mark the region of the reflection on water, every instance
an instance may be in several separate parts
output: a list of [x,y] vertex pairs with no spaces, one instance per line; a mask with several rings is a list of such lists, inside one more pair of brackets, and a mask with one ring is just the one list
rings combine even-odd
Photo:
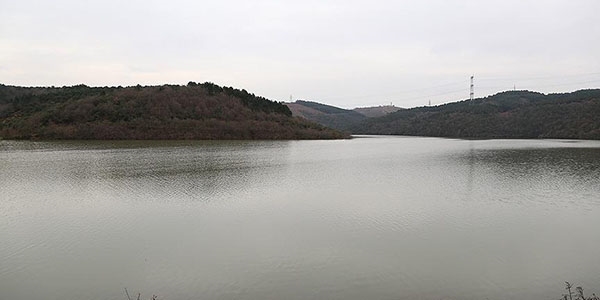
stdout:
[[[582,193],[592,195],[598,192],[598,186],[600,179],[596,174],[600,174],[600,165],[597,161],[600,157],[600,148],[587,147],[581,148],[574,147],[566,148],[544,148],[484,149],[475,150],[471,144],[469,151],[456,161],[460,164],[464,163],[469,165],[468,179],[471,192],[476,192],[477,188],[483,186],[487,189],[509,190],[513,187],[520,187],[514,192],[523,194],[522,197],[513,197],[511,200],[525,202],[532,200],[523,197],[535,198],[545,204],[557,204],[574,201],[572,195]],[[578,202],[579,205],[600,205],[600,197],[586,197]],[[487,180],[484,184],[476,181]],[[527,189],[526,194],[523,188]]]
[[379,137],[337,141],[240,141],[28,142],[0,141],[0,264],[0,299],[124,299],[123,288],[172,299],[553,299],[560,296],[565,279],[593,289],[600,280],[599,234],[600,188],[600,142],[581,142],[513,140],[472,141],[425,138]]

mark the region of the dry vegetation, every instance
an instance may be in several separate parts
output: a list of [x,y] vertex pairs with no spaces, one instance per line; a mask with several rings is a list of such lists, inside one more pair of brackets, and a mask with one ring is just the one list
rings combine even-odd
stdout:
[[571,93],[546,95],[527,91],[517,91],[505,92],[484,98],[451,103],[434,107],[422,107],[398,111],[379,118],[368,119],[352,128],[351,132],[355,134],[381,134],[465,138],[555,138],[578,139],[600,139],[600,90],[583,90]]
[[319,139],[346,138],[344,134],[298,118],[293,118],[288,108],[281,103],[268,100],[245,91],[227,87],[222,87],[209,83],[198,84],[191,82],[186,86],[170,85],[141,87],[90,87],[83,85],[58,88],[26,88],[0,85],[0,138],[11,139],[208,139]]

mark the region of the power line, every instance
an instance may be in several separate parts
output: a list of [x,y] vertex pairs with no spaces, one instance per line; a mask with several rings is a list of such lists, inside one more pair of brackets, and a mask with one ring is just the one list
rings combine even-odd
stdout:
[[437,89],[441,87],[446,87],[456,85],[456,86],[464,84],[464,80],[456,81],[438,85],[419,88],[413,89],[404,90],[395,92],[383,93],[370,94],[353,96],[341,96],[327,97],[323,97],[323,99],[355,99],[375,97],[385,97],[398,96],[409,93],[421,91],[426,90],[430,90]]
[[528,77],[491,77],[479,76],[479,81],[489,81],[496,80],[500,81],[507,80],[529,80],[552,79],[560,79],[578,77],[592,76],[596,75],[600,75],[600,72],[592,72],[592,73],[570,74],[565,74],[548,76]]
[[[600,83],[600,79],[589,80],[589,81],[566,82],[554,84],[541,84],[524,83],[519,81],[543,80],[554,79],[559,80],[583,78],[591,76],[600,75],[600,72],[589,72],[591,73],[571,74],[566,74],[547,76],[523,77],[492,77],[478,76],[478,82],[484,82],[484,85],[479,84],[477,88],[481,91],[488,90],[496,90],[503,91],[515,89],[517,84],[522,90],[528,87],[535,89],[549,87],[587,84],[592,83]],[[372,98],[393,97],[403,101],[407,101],[453,94],[460,92],[464,92],[464,88],[457,89],[431,94],[430,93],[416,96],[408,96],[407,94],[428,90],[438,90],[444,87],[448,88],[456,86],[456,87],[463,86],[466,80],[460,80],[436,85],[385,93],[377,93],[358,95],[324,97],[320,97],[320,101],[325,101],[339,99],[357,99]],[[486,86],[485,82],[496,81],[510,81],[514,81],[509,85],[500,85]],[[470,91],[470,99],[474,99],[474,84],[471,80]],[[474,76],[470,79],[473,80]]]
[[[569,82],[565,82],[553,84],[519,84],[520,88],[521,89],[536,88],[534,89],[560,86],[581,85],[585,84],[596,83],[600,83],[600,79],[596,79],[596,80],[585,81]],[[510,88],[510,86],[504,85],[493,85],[489,86],[483,85],[477,85],[482,89],[506,89]]]

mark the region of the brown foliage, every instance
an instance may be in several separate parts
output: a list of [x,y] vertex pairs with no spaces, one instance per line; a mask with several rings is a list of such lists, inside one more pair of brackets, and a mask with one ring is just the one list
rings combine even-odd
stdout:
[[69,88],[53,89],[52,93],[30,94],[24,93],[13,98],[0,98],[0,137],[12,139],[151,139],[306,139],[343,138],[348,137],[341,133],[307,121],[291,117],[287,108],[280,104],[238,90],[210,85],[166,86],[115,88],[91,88],[80,86]]

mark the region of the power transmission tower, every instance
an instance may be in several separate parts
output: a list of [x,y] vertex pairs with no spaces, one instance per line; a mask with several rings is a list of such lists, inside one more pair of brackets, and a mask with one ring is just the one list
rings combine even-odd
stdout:
[[470,78],[470,101],[473,101],[474,97],[474,76],[473,74]]

